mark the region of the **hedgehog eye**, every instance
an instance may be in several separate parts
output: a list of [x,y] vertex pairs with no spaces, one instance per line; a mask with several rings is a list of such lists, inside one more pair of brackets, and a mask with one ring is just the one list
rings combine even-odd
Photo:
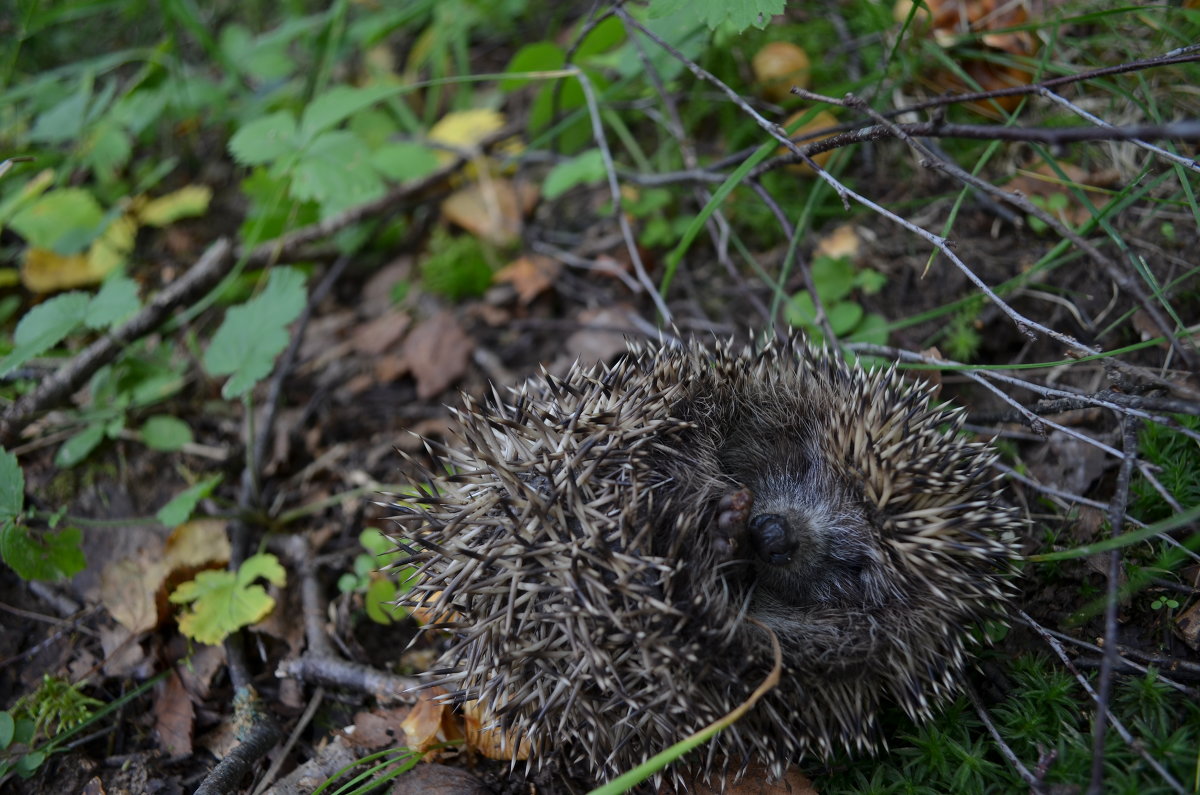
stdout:
[[781,566],[789,563],[798,545],[790,532],[786,518],[778,514],[759,514],[751,519],[749,526],[749,535],[751,544],[759,558],[765,563]]

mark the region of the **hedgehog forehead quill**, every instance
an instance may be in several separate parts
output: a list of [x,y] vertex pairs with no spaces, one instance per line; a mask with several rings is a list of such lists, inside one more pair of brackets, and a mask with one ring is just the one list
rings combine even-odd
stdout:
[[432,679],[528,744],[527,767],[590,784],[619,774],[740,706],[772,669],[771,632],[783,648],[783,680],[748,713],[683,762],[701,776],[739,770],[754,760],[777,774],[802,755],[874,750],[881,744],[876,715],[894,704],[919,721],[956,692],[968,655],[972,620],[1003,615],[1021,519],[1000,501],[991,445],[960,437],[961,413],[934,404],[928,390],[905,381],[892,369],[871,372],[798,342],[742,348],[733,344],[634,345],[615,366],[574,367],[563,379],[544,374],[486,406],[466,404],[455,439],[425,491],[401,504],[399,520],[423,573],[407,598],[453,634]]

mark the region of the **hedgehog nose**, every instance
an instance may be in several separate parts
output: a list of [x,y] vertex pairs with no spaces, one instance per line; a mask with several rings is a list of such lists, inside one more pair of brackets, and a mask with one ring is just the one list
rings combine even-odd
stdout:
[[749,533],[751,544],[760,559],[773,565],[784,565],[789,562],[798,545],[790,532],[786,518],[778,514],[759,514],[751,519],[749,526]]

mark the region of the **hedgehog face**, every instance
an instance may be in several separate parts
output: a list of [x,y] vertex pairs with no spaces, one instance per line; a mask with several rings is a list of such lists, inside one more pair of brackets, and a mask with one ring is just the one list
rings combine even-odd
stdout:
[[799,476],[785,471],[752,483],[753,502],[737,545],[737,555],[749,561],[756,595],[750,612],[774,613],[782,608],[839,605],[861,607],[881,604],[886,590],[885,577],[878,548],[877,533],[863,512],[861,496],[829,476],[827,468],[809,467]]

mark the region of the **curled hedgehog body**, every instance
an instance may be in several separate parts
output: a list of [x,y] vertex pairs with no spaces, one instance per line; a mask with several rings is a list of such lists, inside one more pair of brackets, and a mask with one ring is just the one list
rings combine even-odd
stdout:
[[992,447],[960,438],[961,413],[934,405],[928,390],[904,382],[893,369],[870,372],[800,342],[755,348],[693,342],[677,347],[635,344],[615,366],[575,367],[563,379],[544,374],[484,408],[469,404],[459,415],[458,439],[445,452],[454,474],[433,479],[427,493],[404,504],[400,520],[424,570],[409,598],[455,636],[432,676],[457,699],[478,701],[484,713],[529,742],[528,766],[591,783],[617,775],[729,712],[747,699],[774,664],[768,627],[783,647],[783,679],[752,710],[683,763],[702,775],[738,770],[755,760],[777,775],[802,755],[877,748],[879,712],[893,703],[919,721],[958,690],[972,621],[1003,612],[1020,517],[997,502]]

